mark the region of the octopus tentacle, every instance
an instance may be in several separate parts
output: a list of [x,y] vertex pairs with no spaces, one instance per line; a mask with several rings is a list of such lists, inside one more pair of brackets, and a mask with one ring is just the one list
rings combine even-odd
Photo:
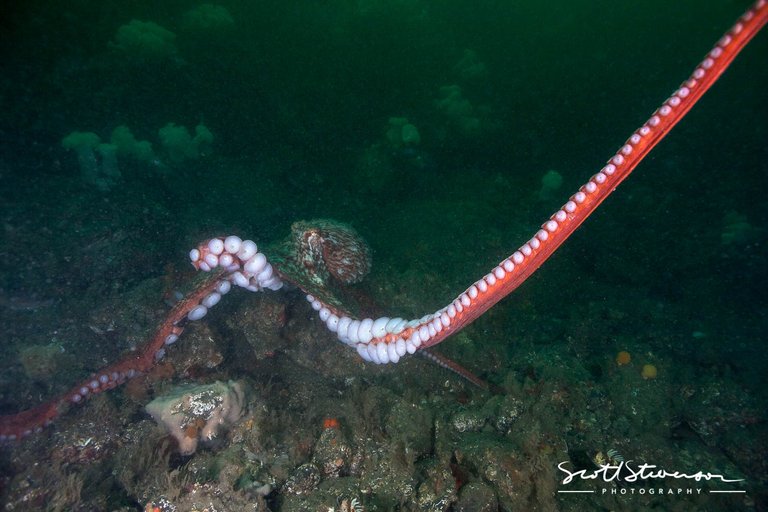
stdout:
[[449,358],[431,350],[427,349],[423,349],[417,352],[420,355],[441,367],[446,369],[454,373],[478,387],[485,390],[489,390],[490,388],[489,384],[485,381],[466,368]]
[[[377,363],[397,362],[403,356],[438,344],[470,323],[514,290],[539,268],[549,257],[613,191],[684,116],[727,68],[738,54],[768,21],[768,0],[758,0],[715,45],[690,76],[617,151],[600,171],[593,176],[554,213],[528,241],[440,310],[415,320],[388,317],[355,319],[336,305],[310,294],[306,297],[328,328],[343,342],[355,348],[363,359]],[[234,284],[252,291],[281,288],[283,284],[279,270],[273,267],[252,241],[231,236],[211,239],[189,253],[194,267],[206,271],[220,269],[174,306],[147,344],[138,351],[106,367],[53,400],[13,415],[0,416],[0,441],[19,439],[43,428],[72,405],[81,403],[94,394],[116,387],[131,378],[146,372],[164,356],[166,347],[177,340],[188,322],[201,319]],[[338,272],[336,276],[354,281],[358,275]],[[334,251],[332,257],[346,265],[345,255]],[[363,251],[358,256],[366,262],[368,255]]]
[[360,320],[338,315],[331,306],[311,294],[306,297],[331,331],[335,332],[340,340],[355,348],[364,359],[378,363],[396,362],[404,355],[439,343],[459,331],[517,288],[545,262],[552,254],[595,210],[637,166],[647,155],[686,114],[727,68],[736,56],[768,21],[768,2],[759,0],[748,10],[714,46],[689,77],[651,116],[643,125],[634,132],[599,172],[594,175],[553,214],[530,239],[483,277],[471,285],[448,305],[419,319],[407,321],[401,318],[368,318]]
[[219,296],[228,292],[230,288],[229,277],[223,273],[217,273],[202,283],[175,305],[147,343],[137,351],[106,367],[54,399],[28,410],[12,415],[0,416],[0,442],[16,440],[40,431],[72,406],[82,403],[95,394],[117,387],[130,379],[143,374],[150,370],[165,355],[165,347],[174,343],[182,333],[189,320],[195,320],[195,313],[202,305],[211,303],[211,297]]

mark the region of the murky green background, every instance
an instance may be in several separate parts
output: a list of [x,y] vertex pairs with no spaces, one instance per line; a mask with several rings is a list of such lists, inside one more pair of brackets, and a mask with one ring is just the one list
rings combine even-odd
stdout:
[[[0,412],[13,413],[58,393],[139,343],[163,310],[162,294],[189,280],[186,252],[203,238],[234,233],[266,243],[285,237],[294,221],[322,217],[350,223],[373,247],[373,273],[358,289],[385,313],[413,317],[438,309],[518,247],[597,169],[679,84],[747,6],[737,1],[572,2],[377,0],[339,1],[223,1],[228,17],[190,2],[26,2],[5,6],[0,26],[0,354]],[[509,381],[564,382],[573,389],[626,390],[611,400],[629,405],[638,392],[637,408],[659,407],[663,413],[627,427],[600,447],[593,441],[616,432],[597,406],[594,417],[605,426],[584,451],[621,446],[625,455],[654,443],[672,452],[682,423],[704,453],[717,452],[745,477],[750,496],[695,502],[707,508],[766,507],[765,352],[767,295],[768,36],[759,34],[716,85],[620,188],[526,284],[464,332],[437,348],[511,395]],[[120,176],[107,183],[86,179],[75,152],[62,147],[61,140],[73,131],[94,132],[106,143],[121,124],[154,148],[150,160],[117,154]],[[428,394],[454,376],[420,361],[378,370],[353,370],[396,394]],[[177,159],[158,131],[170,122],[193,131],[202,122],[214,140]],[[23,364],[24,349],[31,346],[56,347],[74,359],[36,372]],[[18,488],[18,452],[8,450],[2,461],[6,494]],[[158,24],[141,35],[118,35],[133,19]],[[217,378],[257,378],[226,362]],[[559,496],[550,503],[565,509],[598,505]],[[337,353],[346,351],[316,324],[316,337]],[[654,364],[660,373],[654,382],[638,378],[642,364]],[[560,188],[542,186],[542,178],[553,169],[563,178]],[[620,349],[632,353],[632,366],[618,368],[613,360]],[[294,297],[292,311],[309,323],[308,308]],[[430,382],[401,381],[407,373],[436,375]],[[222,308],[203,322],[224,323],[228,310]],[[228,298],[235,308],[250,299],[240,292]],[[403,136],[406,123],[416,128],[419,140]],[[136,291],[150,281],[157,286],[139,299]],[[419,504],[398,503],[403,510],[433,510]],[[319,368],[332,382],[345,372]],[[651,429],[641,448],[630,439]],[[122,495],[113,487],[89,494]],[[153,312],[127,315],[121,306]],[[368,499],[371,511],[391,507]],[[629,510],[641,505],[630,500],[618,502]],[[519,502],[500,499],[502,511]],[[109,326],[110,315],[126,322]]]

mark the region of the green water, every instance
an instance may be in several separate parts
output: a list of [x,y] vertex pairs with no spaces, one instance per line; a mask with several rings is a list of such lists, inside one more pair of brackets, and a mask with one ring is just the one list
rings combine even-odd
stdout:
[[[160,296],[188,281],[186,252],[203,238],[234,233],[268,243],[284,237],[295,220],[324,217],[352,224],[373,248],[373,272],[359,291],[387,314],[417,317],[441,307],[513,251],[592,174],[684,79],[747,5],[734,1],[618,2],[417,1],[232,1],[210,11],[189,2],[31,2],[5,7],[0,26],[0,292],[3,370],[0,374],[0,412],[13,413],[54,395],[141,342],[165,309]],[[700,497],[690,503],[705,509],[766,508],[765,391],[766,284],[768,136],[768,37],[760,33],[714,87],[622,186],[526,284],[459,336],[438,348],[511,396],[527,400],[552,383],[562,383],[572,400],[560,424],[549,407],[529,405],[529,414],[570,445],[582,442],[584,451],[620,447],[627,458],[686,460],[692,466],[725,460],[746,480],[747,497]],[[116,126],[153,145],[151,159],[117,152],[118,177],[104,180],[105,157],[96,152],[97,179],[88,178],[75,152],[60,144],[71,131],[92,132],[108,143]],[[441,392],[442,382],[456,378],[424,363],[407,363],[382,371],[353,367],[351,375],[416,400]],[[528,502],[568,509],[659,506],[686,510],[685,498],[604,501],[548,495]],[[316,365],[329,383],[342,383],[344,372],[321,366],[345,350],[320,328],[297,297],[281,299],[332,353]],[[193,130],[202,123],[214,137],[179,158],[158,132],[170,123]],[[138,495],[113,483],[103,489],[84,476],[85,502],[139,503]],[[19,449],[3,454],[4,492],[10,504],[20,493]],[[57,347],[68,357],[30,369],[20,356],[28,346]],[[230,338],[218,337],[226,360],[216,377],[265,380],[234,364]],[[490,483],[504,511],[518,504],[500,484],[472,469],[468,480]],[[234,309],[253,299],[239,294],[205,320],[216,329]],[[440,437],[413,474],[414,482],[431,481],[426,466],[441,460]],[[376,502],[375,495],[366,502],[370,509],[438,510],[437,504]],[[599,426],[580,436],[571,432],[585,406]],[[542,190],[542,177],[552,169],[563,177],[559,190]],[[632,353],[632,366],[618,368],[613,359],[620,349]],[[643,363],[658,366],[655,382],[638,378]],[[492,400],[467,387],[479,410]],[[76,428],[82,408],[67,415],[68,429]],[[420,140],[404,139],[404,124],[415,127]],[[277,490],[269,505],[278,510],[283,498]],[[434,407],[451,418],[453,406]]]

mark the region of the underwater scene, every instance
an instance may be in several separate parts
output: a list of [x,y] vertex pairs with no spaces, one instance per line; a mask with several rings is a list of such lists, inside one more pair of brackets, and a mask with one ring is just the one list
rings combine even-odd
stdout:
[[671,511],[768,510],[768,33],[766,0],[660,1],[388,0],[38,1],[6,3],[0,22],[0,498],[3,511],[293,512],[666,510]]

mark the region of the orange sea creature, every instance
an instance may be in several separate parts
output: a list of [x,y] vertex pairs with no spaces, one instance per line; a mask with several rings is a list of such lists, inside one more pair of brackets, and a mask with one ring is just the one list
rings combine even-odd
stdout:
[[641,375],[645,380],[651,379],[655,379],[657,376],[657,369],[655,365],[651,364],[647,364],[642,367]]
[[629,364],[631,361],[631,356],[629,352],[625,351],[619,351],[616,357],[616,362],[619,366],[623,366]]
[[323,421],[323,428],[326,429],[339,429],[340,427],[339,419],[331,417],[326,417]]

